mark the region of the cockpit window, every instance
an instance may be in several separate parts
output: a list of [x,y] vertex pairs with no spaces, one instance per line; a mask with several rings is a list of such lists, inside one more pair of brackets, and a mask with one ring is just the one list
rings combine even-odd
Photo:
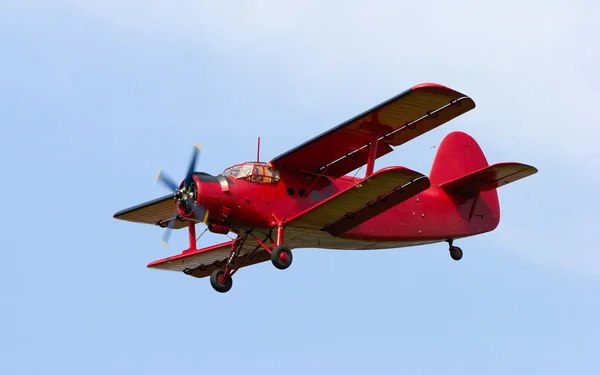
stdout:
[[277,181],[280,179],[279,171],[278,170],[271,167],[266,167],[265,169],[267,175]]
[[243,178],[251,174],[252,172],[252,165],[246,164],[244,164],[241,168],[239,172],[236,177],[237,178]]
[[227,168],[223,173],[224,176],[234,177],[237,179],[245,179],[249,181],[261,183],[274,183],[280,180],[280,176],[278,170],[273,168],[268,163],[246,163]]

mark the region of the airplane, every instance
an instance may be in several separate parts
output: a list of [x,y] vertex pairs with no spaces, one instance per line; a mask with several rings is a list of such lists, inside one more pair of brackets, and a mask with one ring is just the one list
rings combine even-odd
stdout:
[[[172,229],[188,228],[189,247],[179,254],[151,262],[146,267],[180,272],[198,278],[209,277],[211,285],[217,292],[226,293],[232,288],[234,275],[239,269],[270,260],[275,268],[285,270],[293,263],[292,249],[313,248],[340,250],[390,249],[446,242],[452,259],[458,261],[463,257],[463,250],[454,244],[455,240],[493,231],[499,225],[500,215],[497,189],[538,172],[535,167],[515,162],[505,162],[489,165],[478,143],[466,133],[459,131],[448,133],[438,147],[429,176],[402,166],[390,166],[374,171],[375,161],[407,142],[475,108],[475,102],[469,97],[448,87],[433,83],[423,83],[409,89],[267,162],[260,161],[260,137],[256,161],[240,163],[227,168],[217,176],[195,170],[200,148],[196,143],[184,179],[179,184],[160,170],[156,179],[172,191],[167,195],[115,213],[114,218],[131,222],[155,225],[166,229],[163,240],[166,245]],[[235,233],[236,237],[225,242],[197,249],[196,224],[203,224],[209,232],[225,235]],[[367,165],[364,178],[349,174]]]

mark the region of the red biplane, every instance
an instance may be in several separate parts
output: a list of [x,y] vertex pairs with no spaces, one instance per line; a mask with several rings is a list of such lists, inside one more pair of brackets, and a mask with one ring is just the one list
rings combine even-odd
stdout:
[[[497,188],[536,173],[538,169],[525,164],[510,162],[489,165],[481,149],[473,138],[462,132],[452,132],[445,137],[438,148],[429,177],[401,166],[393,166],[374,171],[375,160],[403,144],[474,108],[474,101],[461,93],[438,84],[426,83],[414,87],[330,130],[267,162],[248,162],[235,165],[216,176],[194,171],[199,148],[195,148],[184,180],[178,184],[161,172],[156,178],[172,190],[171,194],[116,213],[115,218],[127,221],[157,225],[166,229],[164,243],[173,229],[188,228],[189,248],[180,254],[152,262],[147,267],[181,272],[199,278],[210,276],[210,283],[216,291],[224,293],[231,289],[233,275],[242,267],[270,260],[276,268],[284,270],[292,264],[292,248],[313,248],[352,250],[384,249],[447,242],[451,258],[460,261],[464,252],[452,243],[457,239],[492,231],[498,226],[500,215]],[[196,248],[196,223],[204,223],[209,231],[225,235],[236,233],[236,239],[200,249]],[[367,171],[362,179],[347,175],[365,165]]]

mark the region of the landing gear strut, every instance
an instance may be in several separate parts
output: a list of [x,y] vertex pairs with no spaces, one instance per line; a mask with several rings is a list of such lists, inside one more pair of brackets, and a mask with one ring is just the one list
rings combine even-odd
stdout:
[[[217,292],[224,293],[228,292],[231,288],[233,283],[232,277],[234,273],[246,263],[261,247],[270,254],[272,264],[278,269],[283,270],[289,268],[292,263],[293,258],[291,250],[287,247],[283,245],[283,227],[278,225],[277,232],[277,240],[275,244],[270,234],[262,241],[255,236],[250,230],[246,234],[238,236],[233,242],[231,251],[224,269],[219,268],[213,271],[210,277],[210,281],[211,285]],[[248,236],[253,237],[257,244],[253,251],[247,255],[238,263],[239,254]],[[273,248],[265,243],[269,240],[275,247]]]
[[463,252],[461,248],[457,246],[453,246],[453,240],[449,240],[447,241],[449,244],[449,249],[450,255],[453,260],[457,261],[461,260],[463,256]]

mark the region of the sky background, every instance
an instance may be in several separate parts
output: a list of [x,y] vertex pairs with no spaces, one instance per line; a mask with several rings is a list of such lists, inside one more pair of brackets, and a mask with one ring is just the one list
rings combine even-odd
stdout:
[[[600,48],[597,43],[599,5],[590,0],[560,1],[365,1],[241,2],[117,0],[68,0],[44,1],[0,0],[0,161],[2,168],[2,266],[0,284],[0,374],[163,374],[193,371],[198,373],[289,374],[339,373],[348,374],[591,374],[600,371],[600,254],[597,243],[600,177],[599,131],[597,113]],[[465,252],[461,262],[451,261],[445,244],[386,251],[352,252],[296,249],[293,267],[283,272],[266,263],[243,269],[235,276],[233,289],[227,294],[215,293],[207,280],[145,268],[150,261],[178,253],[188,245],[185,231],[174,232],[167,250],[160,246],[161,228],[113,220],[112,213],[167,193],[154,179],[158,167],[182,179],[194,141],[204,145],[198,170],[215,174],[235,163],[255,158],[257,136],[262,136],[262,159],[267,160],[422,81],[444,84],[473,97],[478,108],[377,160],[376,168],[399,164],[428,174],[438,143],[452,130],[466,131],[478,141],[490,162],[519,161],[539,167],[539,174],[500,189],[501,223],[495,232],[456,242]],[[206,234],[199,245],[221,242],[224,237]]]

